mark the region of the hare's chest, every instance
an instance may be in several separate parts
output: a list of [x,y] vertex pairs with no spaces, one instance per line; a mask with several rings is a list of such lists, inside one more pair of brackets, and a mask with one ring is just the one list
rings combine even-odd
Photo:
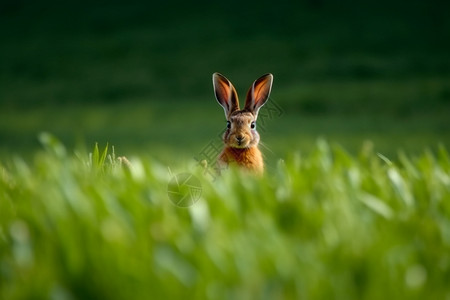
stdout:
[[235,164],[246,169],[258,172],[263,172],[264,165],[261,152],[257,147],[253,147],[244,149],[239,149],[228,147],[224,149],[224,150],[220,156],[219,160],[227,165],[231,165]]

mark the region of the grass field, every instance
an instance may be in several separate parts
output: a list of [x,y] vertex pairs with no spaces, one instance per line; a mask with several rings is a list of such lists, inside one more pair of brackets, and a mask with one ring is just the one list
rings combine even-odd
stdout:
[[[76,155],[69,154],[63,145],[51,135],[43,134],[40,138],[46,150],[38,153],[31,164],[17,158],[0,164],[0,298],[5,299],[149,299],[198,298],[224,299],[447,299],[450,273],[450,156],[442,146],[435,155],[428,151],[414,157],[404,154],[392,159],[374,152],[369,143],[355,157],[339,147],[332,147],[321,139],[308,155],[292,152],[262,177],[255,177],[232,169],[213,179],[194,163],[169,168],[151,158],[133,158],[131,170],[121,167],[111,150],[100,148],[89,155],[81,152]],[[186,208],[178,207],[169,200],[168,185],[173,176],[185,171],[198,178],[201,195],[194,204]]]
[[40,147],[36,136],[43,131],[53,132],[69,148],[109,142],[115,144],[123,154],[132,155],[148,154],[168,163],[180,156],[189,159],[224,128],[223,111],[213,98],[211,76],[212,72],[221,72],[232,80],[242,97],[254,79],[267,72],[275,74],[271,101],[277,102],[284,110],[282,117],[272,120],[261,139],[279,158],[296,149],[313,149],[315,140],[321,136],[344,147],[355,155],[366,139],[374,141],[377,151],[394,155],[400,148],[413,154],[441,143],[450,148],[450,42],[450,23],[446,13],[450,8],[446,1],[416,1],[407,5],[390,1],[368,1],[361,3],[322,1],[301,1],[289,4],[264,1],[257,6],[243,2],[153,3],[111,1],[108,5],[83,1],[64,3],[49,0],[38,3],[7,1],[0,5],[0,81],[0,155],[4,157],[16,154],[30,158]]
[[[449,299],[450,265],[450,121],[450,2],[437,0],[401,2],[382,0],[357,2],[351,1],[305,0],[290,3],[221,1],[115,1],[101,2],[48,0],[31,3],[24,1],[1,1],[0,6],[0,299],[168,299],[179,298],[244,299]],[[225,125],[223,110],[213,97],[211,73],[220,72],[230,78],[242,98],[253,80],[267,72],[274,73],[274,84],[268,104],[261,109],[258,124],[267,170],[261,179],[232,169],[216,179],[197,164],[208,144],[221,145],[219,136]],[[132,161],[132,170],[122,169],[117,158],[124,155]],[[188,176],[196,189],[175,183]],[[173,204],[171,200],[181,204],[197,201],[186,209]],[[269,103],[280,109],[273,115]]]

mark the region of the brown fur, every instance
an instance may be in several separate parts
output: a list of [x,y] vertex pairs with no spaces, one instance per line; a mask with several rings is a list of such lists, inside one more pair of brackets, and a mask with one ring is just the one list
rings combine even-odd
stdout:
[[213,77],[213,81],[216,99],[223,108],[228,122],[228,126],[223,136],[225,146],[218,159],[219,165],[222,168],[226,167],[231,164],[235,164],[245,169],[258,173],[263,173],[264,167],[263,157],[258,147],[260,138],[256,128],[256,121],[259,109],[265,104],[269,97],[273,78],[271,74],[266,74],[255,81],[250,88],[247,94],[245,106],[243,110],[239,110],[239,103],[236,91],[230,81],[220,74],[214,72]]
[[264,169],[264,164],[262,155],[260,151],[257,146],[248,148],[239,149],[226,146],[222,152],[219,156],[219,160],[222,164],[229,165],[235,163],[239,166],[254,172],[257,173],[263,173]]

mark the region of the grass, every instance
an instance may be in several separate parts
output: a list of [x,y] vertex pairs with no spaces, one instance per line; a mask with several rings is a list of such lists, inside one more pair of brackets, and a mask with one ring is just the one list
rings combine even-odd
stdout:
[[[0,299],[146,299],[150,298],[295,299],[435,299],[450,298],[447,286],[450,279],[450,164],[447,150],[450,146],[450,58],[448,4],[442,1],[399,3],[388,1],[349,2],[305,1],[292,4],[225,2],[157,2],[61,3],[49,0],[33,4],[18,1],[0,4],[0,118]],[[210,75],[219,70],[233,81],[242,99],[252,80],[269,71],[276,77],[270,101],[280,105],[284,114],[269,121],[264,129],[261,117],[258,121],[268,172],[259,179],[232,169],[214,180],[193,161],[208,142],[215,141],[224,124],[223,110],[214,101]],[[178,174],[192,173],[201,183],[201,197],[194,205],[182,209],[170,201]],[[132,170],[124,169],[117,157],[125,155],[132,160]],[[98,142],[91,154],[85,147]],[[117,148],[103,146],[112,141]],[[45,130],[55,135],[39,135]],[[181,195],[190,187],[183,186]]]
[[399,148],[417,153],[427,146],[443,143],[449,149],[450,143],[448,116],[450,112],[450,23],[446,14],[450,4],[444,1],[416,2],[406,5],[385,0],[362,2],[305,1],[290,3],[261,2],[258,6],[240,1],[224,2],[202,2],[146,3],[139,1],[96,3],[81,1],[62,4],[53,0],[38,3],[10,2],[0,5],[0,82],[5,88],[0,89],[0,156],[33,156],[39,145],[35,137],[42,131],[50,131],[70,147],[77,147],[81,144],[105,143],[112,140],[122,152],[141,155],[146,151],[160,160],[171,161],[181,153],[189,159],[224,127],[223,113],[213,97],[211,74],[218,71],[231,78],[242,98],[252,81],[264,73],[273,72],[275,80],[271,97],[284,109],[285,114],[270,124],[261,139],[281,158],[294,149],[312,149],[317,135],[336,141],[355,154],[365,139],[376,140],[377,151],[394,155]]
[[[444,146],[434,153],[426,151],[415,157],[402,152],[395,158],[375,153],[371,144],[366,144],[355,156],[320,139],[309,154],[291,151],[262,177],[257,177],[232,169],[213,180],[195,163],[168,167],[148,156],[134,157],[131,170],[121,167],[110,147],[95,147],[91,155],[81,152],[72,156],[54,136],[44,134],[39,137],[45,150],[37,153],[30,164],[18,157],[0,162],[0,299],[44,298],[61,299],[131,299],[165,298],[262,299],[381,299],[442,299],[450,296],[447,285],[450,274],[450,157]],[[192,173],[200,180],[202,191],[200,199],[187,209],[178,207],[169,200],[167,186],[173,175],[183,172]]]

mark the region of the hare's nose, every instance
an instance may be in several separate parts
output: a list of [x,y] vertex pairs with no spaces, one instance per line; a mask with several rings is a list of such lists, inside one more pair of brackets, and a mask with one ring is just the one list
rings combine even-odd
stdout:
[[243,142],[241,141],[245,138],[244,137],[240,135],[241,136],[236,136],[236,140],[239,142]]

